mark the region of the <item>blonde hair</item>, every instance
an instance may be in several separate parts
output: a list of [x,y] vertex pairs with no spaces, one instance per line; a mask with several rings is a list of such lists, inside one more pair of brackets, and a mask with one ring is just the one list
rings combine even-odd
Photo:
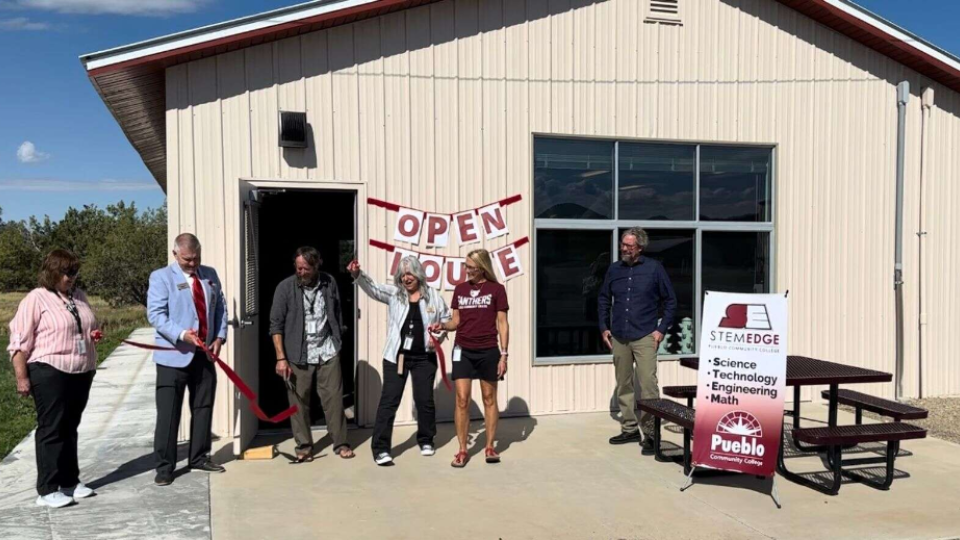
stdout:
[[478,249],[470,252],[466,257],[472,260],[483,273],[486,280],[496,283],[498,283],[498,279],[494,270],[492,260],[489,251],[482,249]]

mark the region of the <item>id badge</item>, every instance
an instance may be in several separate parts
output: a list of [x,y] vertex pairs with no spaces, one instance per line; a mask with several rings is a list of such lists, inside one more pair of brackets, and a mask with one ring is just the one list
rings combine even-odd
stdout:
[[307,326],[306,330],[308,335],[316,335],[318,332],[318,326],[317,321],[313,320],[307,322]]
[[411,350],[414,341],[413,336],[406,336],[403,342],[403,350]]
[[459,362],[461,359],[461,355],[462,351],[460,347],[459,346],[455,346],[453,350],[453,356],[452,361],[455,362]]
[[87,355],[87,349],[86,342],[82,337],[78,336],[76,339],[77,343],[77,350],[79,355]]

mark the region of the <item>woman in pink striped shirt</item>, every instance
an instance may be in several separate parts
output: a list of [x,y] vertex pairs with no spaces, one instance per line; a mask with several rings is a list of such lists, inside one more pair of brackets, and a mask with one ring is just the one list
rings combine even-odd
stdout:
[[80,262],[78,258],[68,251],[57,249],[48,254],[42,265],[38,286],[23,299],[14,318],[10,323],[10,342],[8,348],[13,363],[17,384],[17,392],[22,396],[32,395],[36,406],[38,427],[35,436],[36,444],[38,505],[59,508],[73,503],[75,498],[86,498],[95,492],[80,482],[77,450],[78,428],[89,394],[97,363],[95,343],[100,337],[99,326],[83,292],[75,288]]

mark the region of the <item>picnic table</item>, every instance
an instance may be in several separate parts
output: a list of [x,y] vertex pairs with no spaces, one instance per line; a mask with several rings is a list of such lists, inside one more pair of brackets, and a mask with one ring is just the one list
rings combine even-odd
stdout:
[[[794,394],[792,414],[794,446],[801,452],[827,452],[827,459],[833,473],[832,485],[824,486],[788,470],[784,462],[784,442],[782,437],[776,470],[788,479],[831,495],[838,494],[842,476],[847,476],[883,490],[888,489],[894,477],[893,463],[898,452],[900,441],[925,437],[925,429],[899,422],[904,418],[926,418],[925,410],[846,390],[840,391],[840,384],[891,382],[893,376],[889,373],[801,356],[787,356],[785,386],[793,386]],[[800,388],[813,385],[828,385],[830,390],[823,392],[829,403],[827,427],[800,428]],[[842,460],[842,450],[864,442],[887,442],[886,457]],[[843,470],[842,465],[861,465],[885,462],[887,474],[883,481],[876,481],[849,470]],[[837,426],[838,408],[841,402],[857,407],[856,426]],[[895,423],[861,425],[861,407],[895,418]],[[680,360],[682,367],[699,370],[699,357],[687,357]],[[805,447],[800,442],[806,442],[814,446]]]

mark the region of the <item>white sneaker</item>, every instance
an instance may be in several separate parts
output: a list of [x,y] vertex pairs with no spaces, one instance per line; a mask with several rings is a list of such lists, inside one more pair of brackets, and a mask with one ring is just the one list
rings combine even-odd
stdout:
[[81,482],[75,486],[71,488],[67,488],[63,489],[63,493],[76,499],[81,499],[89,497],[95,495],[95,491],[87,486]]
[[426,444],[421,447],[421,455],[427,457],[435,455],[436,452],[434,446],[429,444]]
[[64,494],[59,491],[46,495],[37,497],[36,504],[39,506],[47,506],[53,508],[61,508],[69,505],[75,502],[73,498]]
[[382,452],[375,457],[375,463],[380,466],[387,466],[393,464],[393,460],[389,453],[385,452]]

